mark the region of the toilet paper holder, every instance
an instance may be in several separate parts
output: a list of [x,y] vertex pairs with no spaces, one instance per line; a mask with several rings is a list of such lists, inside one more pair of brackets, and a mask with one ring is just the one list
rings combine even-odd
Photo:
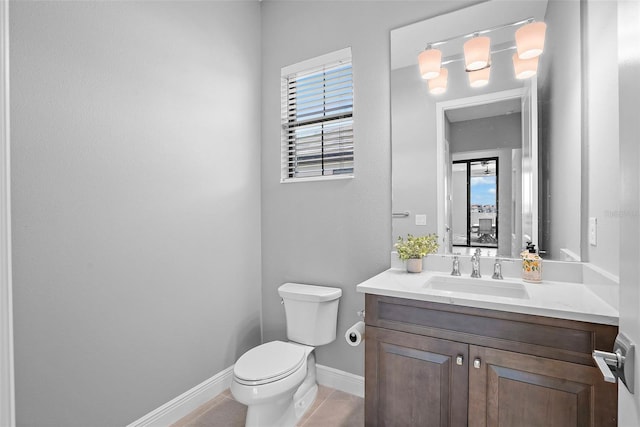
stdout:
[[365,330],[366,324],[362,321],[358,321],[345,332],[345,339],[348,344],[354,347],[360,345],[365,338]]
[[357,315],[362,318],[364,319],[365,317],[365,309],[360,309],[362,310],[357,311]]

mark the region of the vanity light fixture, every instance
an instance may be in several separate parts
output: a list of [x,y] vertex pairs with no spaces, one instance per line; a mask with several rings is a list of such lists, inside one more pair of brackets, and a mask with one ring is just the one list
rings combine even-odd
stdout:
[[468,77],[470,86],[475,88],[480,87],[486,86],[489,82],[490,72],[490,66],[482,69],[468,72]]
[[446,68],[441,68],[438,77],[428,80],[429,93],[436,95],[441,94],[445,92],[447,87],[448,71]]
[[530,22],[517,30],[515,33],[515,38],[518,57],[521,59],[530,59],[538,56],[542,54],[544,47],[546,28],[546,24],[543,22]]
[[476,33],[475,36],[466,42],[465,42],[463,46],[465,62],[465,71],[470,72],[490,67],[490,38],[485,36],[480,36]]
[[431,46],[428,46],[427,49],[420,53],[418,58],[420,71],[422,78],[427,80],[435,78],[439,76],[441,67],[441,60],[442,54],[440,50],[432,48]]
[[[428,44],[425,50],[418,55],[419,68],[422,78],[428,80],[429,92],[433,94],[440,94],[446,91],[448,74],[443,65],[464,60],[465,70],[468,74],[470,87],[485,87],[489,82],[491,62],[491,55],[502,52],[516,50],[517,53],[513,56],[513,63],[516,79],[523,79],[530,78],[536,74],[540,55],[544,49],[546,25],[543,21],[535,22],[533,18],[523,20],[494,27],[468,34],[453,37]],[[491,40],[486,34],[494,31],[517,26],[521,26],[515,33],[515,44],[504,48],[504,43],[500,44],[501,49],[491,51]],[[441,50],[435,47],[460,39],[468,39],[463,46],[464,56],[453,56],[443,59]]]
[[523,59],[519,57],[517,53],[515,53],[512,58],[515,72],[516,79],[525,79],[529,78],[533,76],[537,73],[538,62],[539,56],[527,59]]

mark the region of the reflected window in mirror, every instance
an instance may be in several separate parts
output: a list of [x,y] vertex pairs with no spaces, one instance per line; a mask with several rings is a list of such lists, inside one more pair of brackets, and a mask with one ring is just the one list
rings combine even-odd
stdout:
[[453,232],[452,242],[454,252],[460,252],[462,248],[473,247],[498,248],[498,236],[499,232],[498,223],[499,201],[498,196],[499,192],[498,185],[499,169],[497,156],[492,158],[479,158],[453,161],[452,168],[451,191],[451,221]]

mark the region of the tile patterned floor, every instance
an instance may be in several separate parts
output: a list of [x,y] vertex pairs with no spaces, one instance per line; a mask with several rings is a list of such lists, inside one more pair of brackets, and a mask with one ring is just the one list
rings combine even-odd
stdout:
[[[360,427],[364,425],[364,400],[359,397],[323,386],[319,386],[318,395],[314,403],[297,425],[299,427]],[[246,406],[235,401],[228,389],[171,426],[172,427],[243,427],[246,415]]]

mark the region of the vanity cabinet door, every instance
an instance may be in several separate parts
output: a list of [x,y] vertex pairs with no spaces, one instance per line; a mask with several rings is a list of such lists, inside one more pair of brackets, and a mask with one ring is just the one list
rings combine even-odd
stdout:
[[365,368],[366,372],[365,411],[365,426],[385,426],[458,427],[467,426],[468,390],[468,345],[461,343],[374,327],[366,326],[366,349]]
[[598,369],[594,367],[471,345],[469,351],[471,364],[469,375],[469,427],[495,427],[500,426],[539,427],[604,427],[617,425],[617,385],[604,382]]

